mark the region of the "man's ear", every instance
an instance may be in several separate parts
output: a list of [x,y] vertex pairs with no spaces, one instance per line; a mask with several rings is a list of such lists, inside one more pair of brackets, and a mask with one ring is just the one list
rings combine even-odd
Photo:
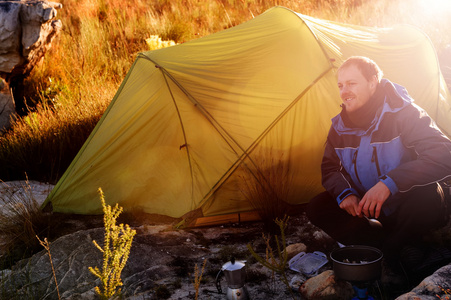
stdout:
[[374,91],[376,89],[378,82],[376,75],[374,75],[370,81],[370,88]]

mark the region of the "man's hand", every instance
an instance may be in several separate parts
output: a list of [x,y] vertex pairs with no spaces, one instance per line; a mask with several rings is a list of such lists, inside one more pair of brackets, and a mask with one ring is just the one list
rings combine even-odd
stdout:
[[373,217],[378,218],[383,204],[387,200],[390,195],[390,191],[386,185],[380,181],[369,190],[368,190],[360,202],[357,210],[357,214],[359,217],[362,213],[368,217]]
[[346,211],[351,215],[353,216],[357,216],[357,212],[359,208],[359,201],[360,199],[355,195],[349,195],[339,204],[340,208]]

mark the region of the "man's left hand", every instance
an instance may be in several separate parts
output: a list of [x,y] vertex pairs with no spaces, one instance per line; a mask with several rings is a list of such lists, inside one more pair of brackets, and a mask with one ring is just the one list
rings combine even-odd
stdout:
[[361,216],[362,213],[368,217],[373,217],[378,218],[383,204],[387,200],[390,195],[390,191],[386,185],[380,181],[379,182],[366,192],[366,193],[359,203],[359,207],[357,213],[358,216]]

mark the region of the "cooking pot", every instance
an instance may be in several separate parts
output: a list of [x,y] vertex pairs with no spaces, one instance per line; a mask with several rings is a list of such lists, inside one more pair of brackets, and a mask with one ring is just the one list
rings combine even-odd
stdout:
[[352,245],[337,249],[331,252],[330,257],[333,263],[333,268],[335,275],[340,279],[352,282],[365,282],[379,279],[381,275],[383,253],[378,249],[373,247],[361,245]]

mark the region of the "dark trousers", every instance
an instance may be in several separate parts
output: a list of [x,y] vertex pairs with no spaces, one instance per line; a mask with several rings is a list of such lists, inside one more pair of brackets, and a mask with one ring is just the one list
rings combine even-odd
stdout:
[[327,192],[323,192],[311,200],[307,209],[307,215],[311,222],[323,230],[335,240],[345,245],[366,245],[380,248],[386,257],[396,259],[404,245],[419,243],[425,232],[444,226],[447,220],[447,212],[445,208],[445,199],[443,191],[440,185],[435,184],[426,186],[414,188],[408,192],[398,194],[386,200],[396,204],[396,210],[388,215],[382,214],[378,219],[383,225],[382,229],[371,227],[365,218],[354,217],[339,207],[335,199]]

